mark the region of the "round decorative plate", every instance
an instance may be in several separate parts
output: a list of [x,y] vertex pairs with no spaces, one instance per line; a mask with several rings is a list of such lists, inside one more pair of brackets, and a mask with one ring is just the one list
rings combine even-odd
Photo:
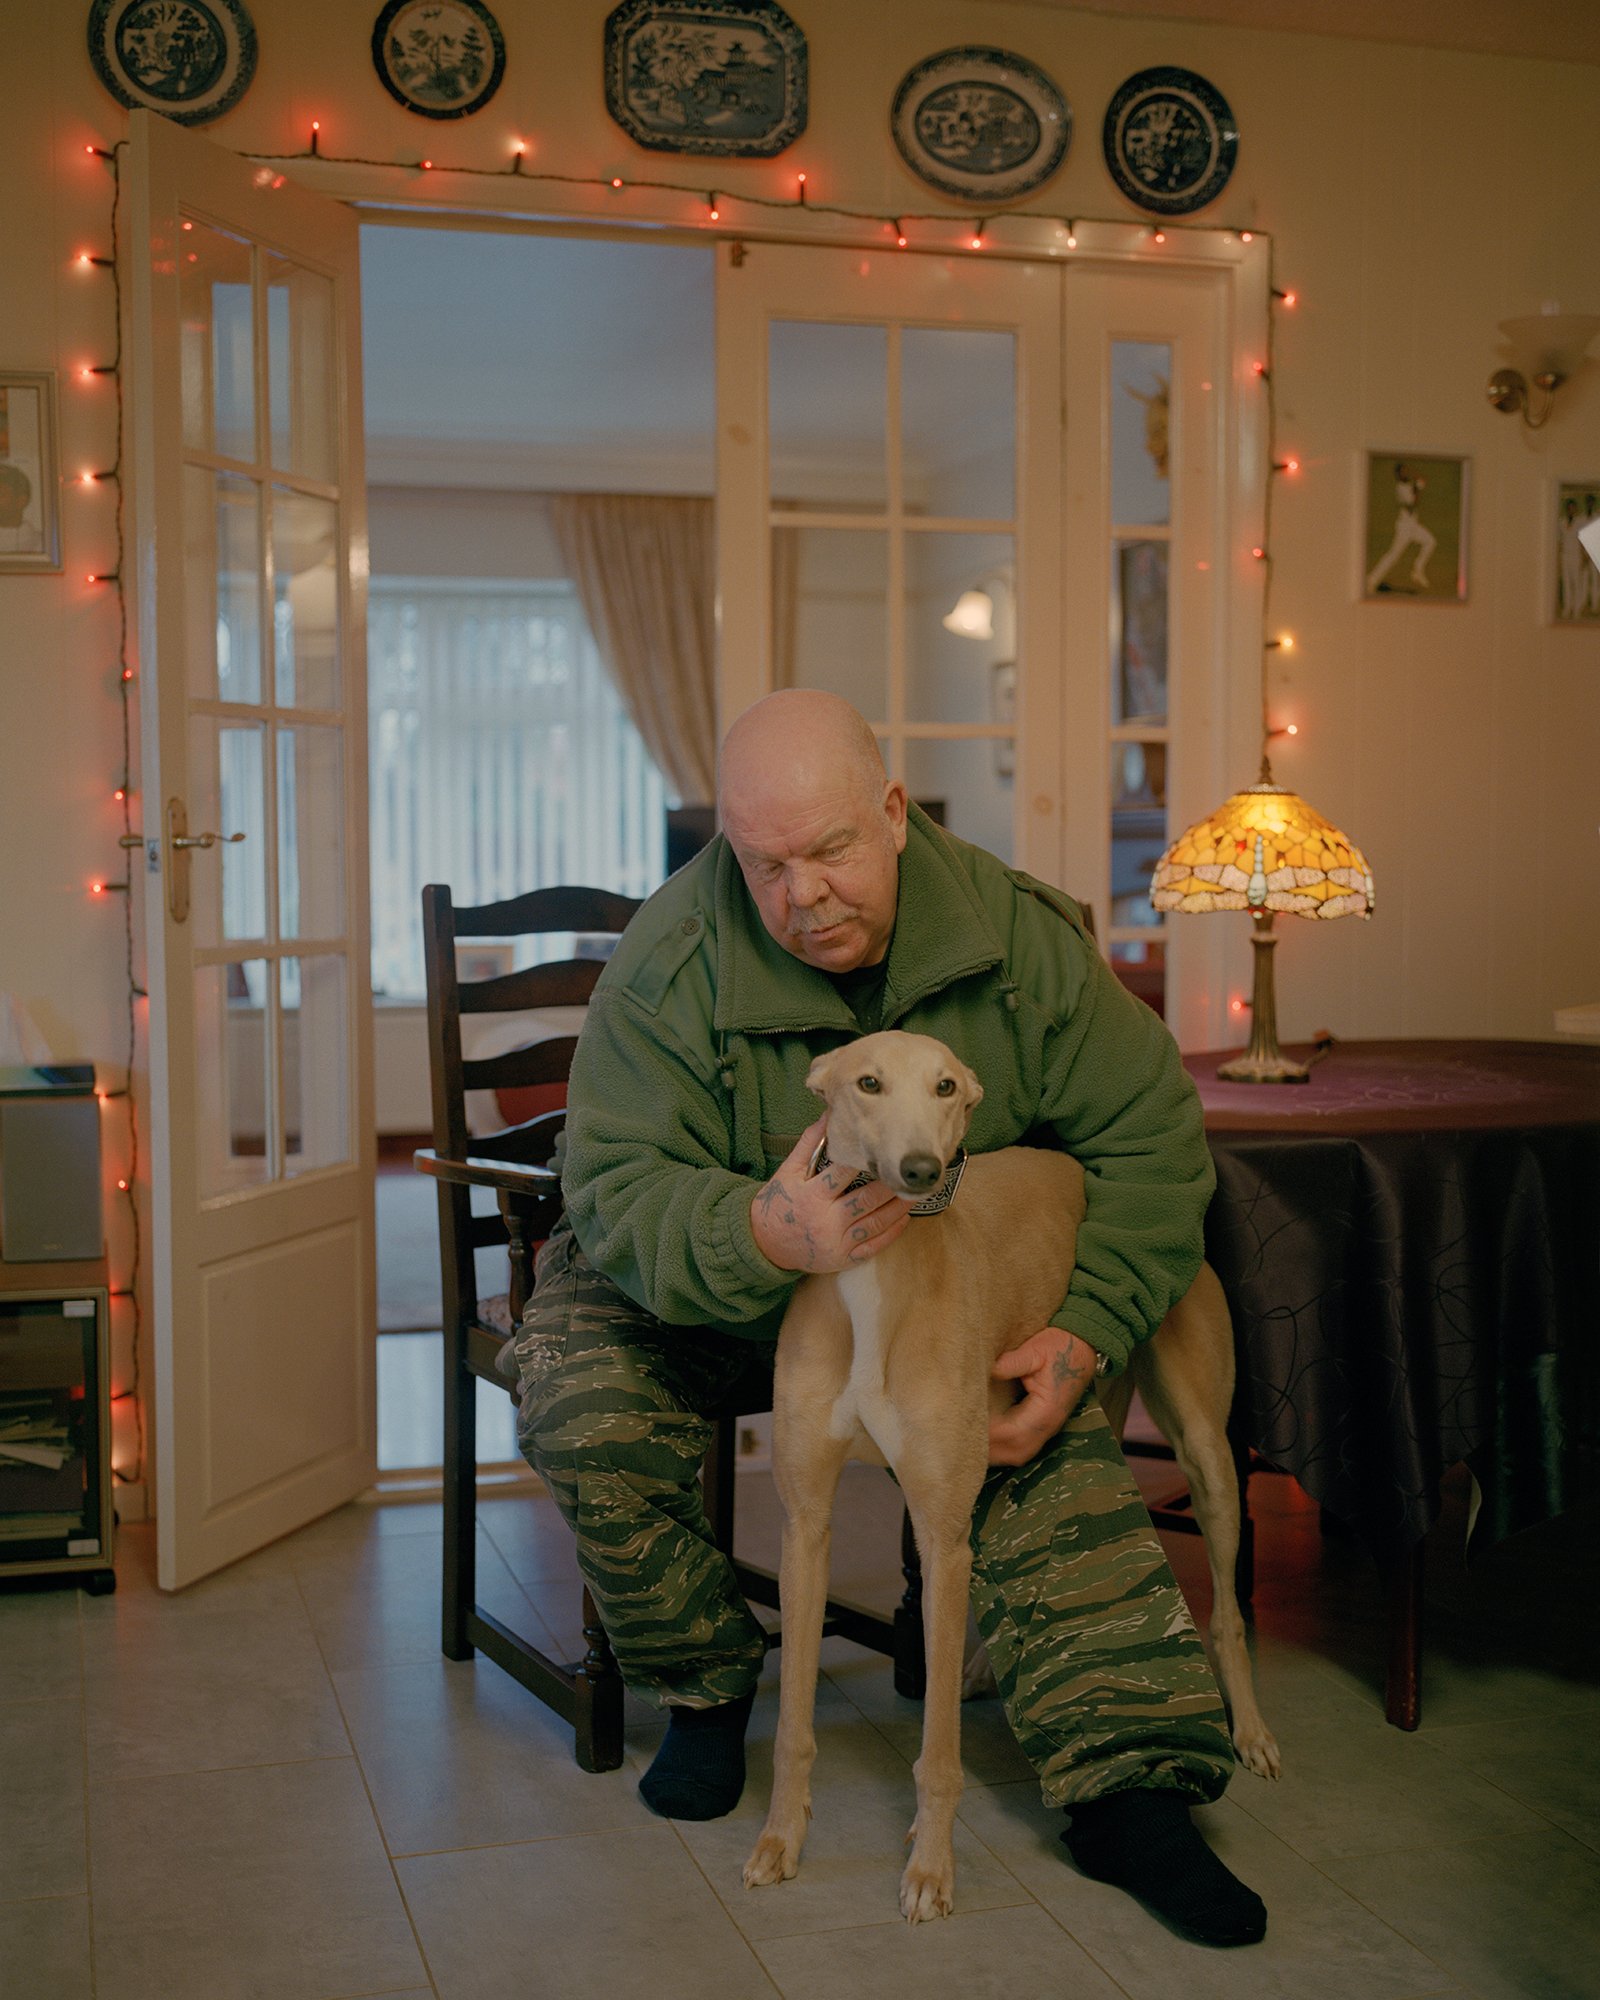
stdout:
[[1228,102],[1207,79],[1187,69],[1157,66],[1132,75],[1115,94],[1106,113],[1103,134],[1105,160],[1122,193],[1143,209],[1162,215],[1188,214],[1208,204],[1222,191],[1232,173],[1238,150],[1238,129]]
[[257,54],[255,27],[241,0],[94,0],[88,19],[87,37],[89,57],[103,85],[124,107],[154,109],[183,124],[202,124],[226,112],[242,96],[253,76]]
[[891,111],[891,131],[903,159],[920,178],[941,192],[977,202],[1000,203],[1028,193],[1046,181],[1061,165],[1071,140],[1071,110],[1052,80],[1024,57],[993,47],[959,47],[938,53],[912,68],[899,85]]
[[427,117],[444,120],[468,116],[482,108],[495,95],[503,78],[505,63],[504,41],[497,21],[481,0],[388,0],[374,23],[371,46],[376,72],[388,92],[407,109]]

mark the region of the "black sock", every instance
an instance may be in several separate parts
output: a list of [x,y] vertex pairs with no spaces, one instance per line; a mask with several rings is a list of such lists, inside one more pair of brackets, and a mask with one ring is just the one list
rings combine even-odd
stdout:
[[1070,1825],[1061,1837],[1078,1866],[1091,1877],[1124,1889],[1193,1941],[1214,1945],[1240,1945],[1259,1941],[1266,1929],[1266,1910],[1260,1898],[1234,1876],[1208,1846],[1191,1821],[1187,1796],[1169,1789],[1135,1788],[1069,1808]]
[[744,1737],[754,1697],[753,1692],[730,1702],[705,1709],[672,1706],[667,1734],[638,1789],[647,1806],[661,1817],[686,1820],[708,1820],[725,1816],[737,1805],[745,1782]]

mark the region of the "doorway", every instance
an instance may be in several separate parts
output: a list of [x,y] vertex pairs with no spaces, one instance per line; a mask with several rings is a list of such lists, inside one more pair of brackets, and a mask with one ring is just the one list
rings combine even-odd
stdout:
[[[645,896],[664,879],[670,781],[652,759],[600,647],[563,529],[576,497],[609,493],[709,509],[715,488],[714,252],[704,247],[574,235],[366,224],[362,230],[363,360],[370,564],[368,635],[370,832],[378,1177],[378,1465],[388,1485],[422,1478],[439,1463],[441,1314],[434,1187],[411,1171],[410,1149],[430,1142],[419,898],[426,881],[449,881],[458,903],[477,904],[568,881]],[[479,1384],[479,1449],[487,1478],[519,1471],[507,1399]],[[483,1295],[506,1289],[502,1254],[479,1251]],[[504,1122],[494,1104],[477,1106],[482,1130]]]

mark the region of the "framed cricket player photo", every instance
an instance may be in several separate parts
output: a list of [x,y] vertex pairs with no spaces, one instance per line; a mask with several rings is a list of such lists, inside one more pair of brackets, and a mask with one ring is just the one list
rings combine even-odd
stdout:
[[1467,498],[1469,462],[1465,457],[1429,455],[1400,450],[1372,451],[1364,453],[1362,569],[1359,595],[1366,601],[1464,602],[1467,594]]

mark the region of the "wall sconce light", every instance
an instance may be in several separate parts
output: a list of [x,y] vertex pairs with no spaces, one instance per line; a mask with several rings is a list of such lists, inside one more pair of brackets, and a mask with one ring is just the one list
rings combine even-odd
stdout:
[[[1524,368],[1501,367],[1490,376],[1486,393],[1492,406],[1503,413],[1519,412],[1527,429],[1541,428],[1551,415],[1556,390],[1575,373],[1600,326],[1600,316],[1562,312],[1550,305],[1538,313],[1501,322],[1498,329]],[[1535,416],[1532,408],[1534,387],[1542,392],[1544,400]]]
[[972,587],[961,592],[955,605],[941,620],[945,629],[959,636],[987,641],[994,636],[993,601],[989,593]]

